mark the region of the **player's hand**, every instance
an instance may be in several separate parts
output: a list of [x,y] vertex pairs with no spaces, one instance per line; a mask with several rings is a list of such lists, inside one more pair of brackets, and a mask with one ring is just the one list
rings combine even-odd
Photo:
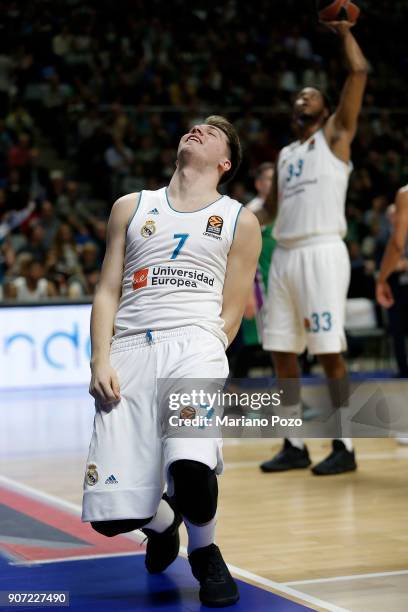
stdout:
[[379,304],[385,308],[389,308],[394,305],[394,300],[393,296],[392,291],[389,285],[386,281],[377,281],[376,288],[376,298]]
[[341,36],[346,36],[349,32],[351,28],[356,24],[345,20],[343,21],[320,22],[324,26],[331,30],[334,33]]
[[98,401],[102,404],[107,405],[118,402],[120,399],[120,387],[118,378],[116,373],[109,362],[98,363],[91,364],[92,375],[89,389],[89,393]]

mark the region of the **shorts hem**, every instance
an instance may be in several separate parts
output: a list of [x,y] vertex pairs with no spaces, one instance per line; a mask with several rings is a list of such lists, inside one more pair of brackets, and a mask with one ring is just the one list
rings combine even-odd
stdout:
[[339,335],[334,335],[334,336],[316,339],[310,339],[307,343],[307,347],[308,351],[311,355],[336,354],[344,353],[347,349],[347,342],[345,338]]
[[138,519],[144,519],[153,516],[156,512],[159,503],[163,493],[163,489],[156,487],[148,488],[142,487],[140,488],[111,491],[90,491],[86,490],[83,495],[82,522],[113,520]]
[[297,354],[301,354],[304,350],[306,346],[306,342],[300,342],[296,336],[290,335],[278,334],[272,333],[268,333],[266,330],[263,335],[263,349],[267,351],[288,352]]

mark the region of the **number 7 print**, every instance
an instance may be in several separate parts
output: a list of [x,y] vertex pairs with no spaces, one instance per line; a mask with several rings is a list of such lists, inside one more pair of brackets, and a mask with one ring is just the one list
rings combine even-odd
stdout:
[[189,236],[189,234],[174,234],[174,238],[179,240],[179,242],[173,252],[170,258],[172,260],[176,259],[176,258],[179,254],[186,241]]

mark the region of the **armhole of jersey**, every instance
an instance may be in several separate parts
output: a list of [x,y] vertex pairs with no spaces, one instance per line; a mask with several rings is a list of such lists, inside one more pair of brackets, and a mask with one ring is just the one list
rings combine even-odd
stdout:
[[348,170],[350,174],[353,169],[353,164],[351,160],[351,159],[347,162],[344,161],[337,157],[331,149],[324,132],[324,128],[321,128],[320,132],[321,132],[322,139],[329,153],[329,154],[333,160],[337,164],[339,168]]
[[137,203],[135,207],[135,209],[127,224],[126,229],[126,233],[127,233],[141,203],[143,192],[143,190],[142,190],[139,195]]
[[236,217],[233,230],[232,240],[231,243],[234,240],[236,229],[239,217],[241,212],[243,208],[243,206],[241,205]]

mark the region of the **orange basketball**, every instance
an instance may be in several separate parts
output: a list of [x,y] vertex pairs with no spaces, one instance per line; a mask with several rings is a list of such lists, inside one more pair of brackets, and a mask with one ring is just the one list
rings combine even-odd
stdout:
[[338,21],[348,21],[352,23],[356,22],[360,14],[360,9],[355,3],[350,0],[317,0],[317,8],[319,20],[323,22]]

